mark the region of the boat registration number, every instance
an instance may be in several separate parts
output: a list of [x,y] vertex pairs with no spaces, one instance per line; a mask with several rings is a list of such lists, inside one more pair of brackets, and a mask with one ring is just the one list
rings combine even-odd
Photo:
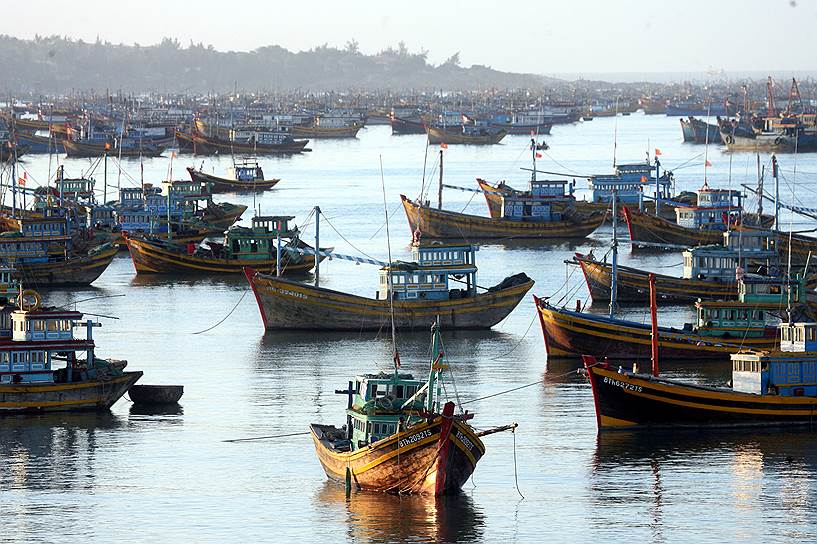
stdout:
[[613,379],[608,377],[604,377],[603,383],[622,388],[622,389],[631,391],[640,392],[643,390],[641,386],[636,385],[623,381]]
[[457,430],[456,436],[459,441],[465,446],[466,446],[469,451],[474,451],[475,447],[471,440],[466,436],[459,430]]
[[295,292],[290,290],[273,288],[271,289],[273,292],[277,292],[283,295],[287,295],[293,297],[305,299],[309,298],[307,296],[301,293]]
[[431,430],[424,430],[399,441],[398,444],[398,448],[401,448],[419,441],[432,435]]

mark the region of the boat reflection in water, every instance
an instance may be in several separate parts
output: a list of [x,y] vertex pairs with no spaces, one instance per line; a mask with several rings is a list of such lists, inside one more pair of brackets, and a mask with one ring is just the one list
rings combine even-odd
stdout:
[[[769,522],[780,528],[776,535],[780,539],[810,540],[814,534],[809,522],[817,505],[817,451],[814,447],[817,432],[749,431],[743,429],[700,432],[652,431],[625,431],[599,434],[589,476],[590,505],[595,505],[594,530],[603,531],[627,512],[633,521],[631,537],[648,536],[654,541],[693,540],[709,530],[722,530],[725,519],[742,519],[741,523],[734,526],[734,541],[754,541]],[[690,489],[690,479],[696,480],[712,490],[711,495]],[[706,501],[716,495],[719,503],[707,506]],[[693,525],[684,520],[696,519]]]
[[80,488],[85,489],[94,484],[97,450],[106,435],[122,426],[122,421],[111,413],[104,412],[59,413],[35,415],[5,416],[0,423],[0,457],[4,466],[0,473],[0,490],[20,489],[28,491],[69,489]]
[[316,494],[315,501],[319,510],[325,510],[333,517],[344,511],[346,516],[347,540],[357,542],[481,542],[484,537],[485,519],[483,513],[470,497],[464,494],[437,497],[420,495],[405,496],[363,492],[354,492],[346,499],[344,487],[326,481]]

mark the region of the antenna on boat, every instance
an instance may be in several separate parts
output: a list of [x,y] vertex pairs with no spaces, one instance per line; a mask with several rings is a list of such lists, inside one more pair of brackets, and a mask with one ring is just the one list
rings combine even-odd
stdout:
[[613,161],[613,166],[615,169],[616,163],[617,141],[617,135],[618,101],[618,97],[616,97],[615,105],[614,126],[614,138]]
[[[394,370],[396,375],[400,366],[400,361],[396,343],[396,336],[393,297],[393,281],[391,267],[393,266],[392,259],[390,241],[389,218],[386,196],[382,157],[380,154],[379,159],[380,163],[381,185],[386,226],[387,244],[388,267],[387,282],[387,289],[389,301],[390,318],[391,326],[391,334],[393,353]],[[441,159],[442,157],[442,149],[441,151]]]
[[617,309],[617,273],[618,251],[617,228],[617,192],[614,188],[611,192],[612,208],[612,257],[611,280],[611,286],[609,310],[609,315],[611,319],[615,316]]

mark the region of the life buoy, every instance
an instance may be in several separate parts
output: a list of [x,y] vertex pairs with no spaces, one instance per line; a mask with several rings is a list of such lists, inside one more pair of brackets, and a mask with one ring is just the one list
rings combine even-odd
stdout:
[[18,301],[18,306],[25,311],[36,311],[41,305],[42,299],[39,293],[33,289],[25,289],[20,295]]
[[734,137],[731,135],[727,135],[725,138],[725,142],[728,144],[733,144],[734,142]]
[[775,145],[779,145],[783,142],[783,138],[781,137],[777,137],[776,139],[775,137],[774,143]]

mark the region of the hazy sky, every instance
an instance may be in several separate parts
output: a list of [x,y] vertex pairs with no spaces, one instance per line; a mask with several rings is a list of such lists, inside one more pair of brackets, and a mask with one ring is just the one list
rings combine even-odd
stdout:
[[99,0],[27,0],[17,3],[0,18],[0,33],[21,37],[57,34],[93,41],[97,37],[114,43],[154,44],[166,36],[178,38],[185,46],[190,40],[211,44],[219,50],[249,50],[274,43],[292,50],[305,50],[324,43],[342,47],[350,38],[358,41],[362,52],[372,53],[403,40],[411,50],[428,49],[430,61],[437,63],[460,50],[462,65],[483,64],[509,71],[541,73],[706,71],[723,69],[731,71],[815,70],[814,36],[817,31],[817,2],[813,0],[581,0],[518,2],[490,0],[449,0],[401,2],[378,1],[270,0],[142,0],[138,2]]

